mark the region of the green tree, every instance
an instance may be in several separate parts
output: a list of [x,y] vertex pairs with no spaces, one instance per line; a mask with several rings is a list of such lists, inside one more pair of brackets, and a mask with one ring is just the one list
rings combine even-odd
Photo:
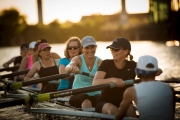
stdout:
[[23,38],[21,34],[24,29],[26,26],[25,16],[21,15],[20,14],[16,9],[12,8],[7,10],[6,9],[0,12],[0,46],[4,46],[17,45],[21,44],[23,42],[22,38]]

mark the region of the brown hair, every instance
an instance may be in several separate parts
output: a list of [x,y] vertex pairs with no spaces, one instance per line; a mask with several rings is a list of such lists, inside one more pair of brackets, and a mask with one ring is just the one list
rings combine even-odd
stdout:
[[71,37],[66,41],[66,46],[64,51],[64,55],[67,59],[68,58],[70,57],[68,51],[68,49],[67,49],[69,45],[70,42],[72,41],[76,41],[78,43],[79,51],[79,55],[83,53],[82,52],[81,42],[80,38],[79,38],[75,36]]

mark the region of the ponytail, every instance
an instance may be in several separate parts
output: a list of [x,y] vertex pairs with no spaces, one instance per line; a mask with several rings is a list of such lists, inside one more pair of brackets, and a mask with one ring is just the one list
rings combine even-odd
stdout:
[[133,56],[130,54],[129,53],[127,57],[129,61],[133,61]]

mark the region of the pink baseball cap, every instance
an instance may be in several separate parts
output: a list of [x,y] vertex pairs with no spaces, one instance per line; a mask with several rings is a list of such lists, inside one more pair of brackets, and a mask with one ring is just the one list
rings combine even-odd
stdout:
[[51,46],[47,43],[41,43],[38,47],[38,53],[41,49],[42,50],[46,48],[51,48]]

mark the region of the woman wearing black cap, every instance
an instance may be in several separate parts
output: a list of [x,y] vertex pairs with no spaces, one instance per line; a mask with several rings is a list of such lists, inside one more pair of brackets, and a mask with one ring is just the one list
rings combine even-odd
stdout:
[[[128,39],[126,38],[116,38],[111,45],[107,46],[108,49],[109,47],[113,57],[113,59],[104,60],[101,64],[93,80],[93,85],[106,84],[108,84],[112,82],[116,83],[118,87],[116,88],[114,88],[102,90],[101,94],[97,101],[96,107],[96,111],[102,113],[115,115],[122,99],[124,91],[130,86],[124,86],[124,81],[130,79],[135,79],[136,74],[135,73],[136,62],[132,61],[133,57],[130,53],[131,51],[131,45]],[[136,117],[135,111],[133,105],[131,105],[128,110],[127,115],[126,113],[127,116]],[[129,59],[129,60],[127,59],[128,57]]]

